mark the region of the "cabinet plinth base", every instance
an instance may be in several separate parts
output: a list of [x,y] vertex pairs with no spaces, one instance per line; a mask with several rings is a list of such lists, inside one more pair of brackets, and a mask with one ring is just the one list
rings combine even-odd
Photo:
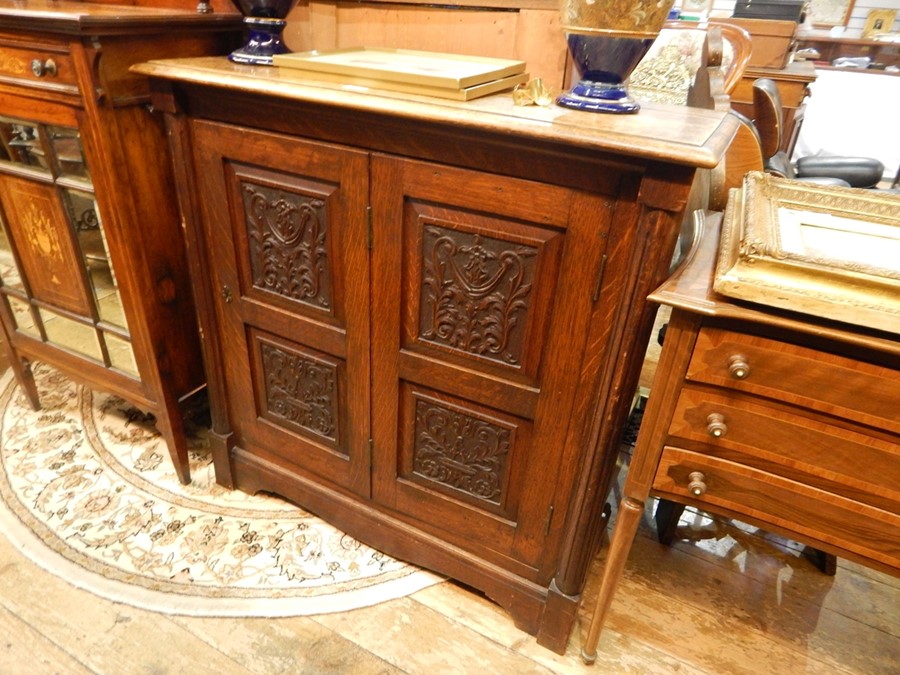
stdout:
[[274,492],[308,510],[362,542],[394,557],[448,576],[481,591],[509,613],[517,628],[537,637],[541,645],[560,654],[564,653],[576,616],[579,598],[568,596],[515,575],[443,540],[416,528],[389,513],[373,509],[371,504],[358,501],[352,496],[300,477],[296,474],[234,446],[231,450],[233,465],[234,487],[248,493]]

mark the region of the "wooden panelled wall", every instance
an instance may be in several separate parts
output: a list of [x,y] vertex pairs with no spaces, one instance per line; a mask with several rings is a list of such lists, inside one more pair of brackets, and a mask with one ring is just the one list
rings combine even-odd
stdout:
[[395,3],[372,0],[361,2],[342,2],[338,0],[301,0],[289,15],[284,37],[290,51],[301,51],[362,46],[425,50],[470,55],[525,60],[530,77],[543,79],[548,86],[561,90],[565,83],[566,61],[565,37],[560,29],[558,0],[463,0],[452,6],[411,2]]

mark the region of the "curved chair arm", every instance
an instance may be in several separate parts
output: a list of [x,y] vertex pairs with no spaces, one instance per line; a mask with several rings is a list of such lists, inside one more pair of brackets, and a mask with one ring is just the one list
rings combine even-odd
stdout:
[[717,27],[721,30],[722,39],[730,44],[732,53],[731,60],[726,69],[724,89],[725,93],[732,94],[735,88],[742,78],[750,60],[752,47],[752,36],[743,28],[734,24],[722,23],[711,20],[708,25]]

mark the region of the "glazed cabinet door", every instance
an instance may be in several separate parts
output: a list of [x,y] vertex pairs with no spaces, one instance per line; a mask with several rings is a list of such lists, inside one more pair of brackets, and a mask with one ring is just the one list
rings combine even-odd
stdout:
[[107,244],[107,227],[99,209],[76,114],[68,108],[46,104],[37,116],[29,116],[36,111],[27,103],[18,102],[12,115],[0,114],[0,294],[4,318],[17,344],[26,341],[52,347],[94,367],[111,370],[137,380],[138,372],[117,278]]
[[586,330],[604,260],[611,203],[604,198],[544,184],[415,161],[375,155],[372,165],[373,202],[373,497],[415,525],[530,579],[545,583],[553,563],[570,487],[559,483],[574,455],[565,445],[575,387],[581,369]]
[[367,221],[368,193],[368,155],[353,150],[240,128],[198,121],[192,125],[197,173],[212,264],[211,277],[217,298],[216,311],[223,354],[222,374],[227,390],[228,420],[238,446],[264,455],[269,460],[288,465],[291,471],[309,474],[362,495],[369,494],[369,282]]

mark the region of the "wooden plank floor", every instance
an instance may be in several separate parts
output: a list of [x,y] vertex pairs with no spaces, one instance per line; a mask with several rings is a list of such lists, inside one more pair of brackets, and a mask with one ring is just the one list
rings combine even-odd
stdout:
[[578,653],[606,548],[595,559],[585,594],[587,602],[565,657],[540,648],[533,638],[516,629],[504,611],[473,592],[449,582],[394,601],[346,613],[278,619],[195,618],[161,615],[99,598],[41,570],[0,536],[0,674],[89,673],[115,674],[238,673],[424,673],[499,674],[512,673],[736,673],[868,673],[880,675],[900,672],[900,580],[840,560],[836,577],[824,576],[798,555],[797,547],[749,528],[689,515],[684,539],[671,547],[658,545],[648,516],[636,541],[593,667],[582,665]]

